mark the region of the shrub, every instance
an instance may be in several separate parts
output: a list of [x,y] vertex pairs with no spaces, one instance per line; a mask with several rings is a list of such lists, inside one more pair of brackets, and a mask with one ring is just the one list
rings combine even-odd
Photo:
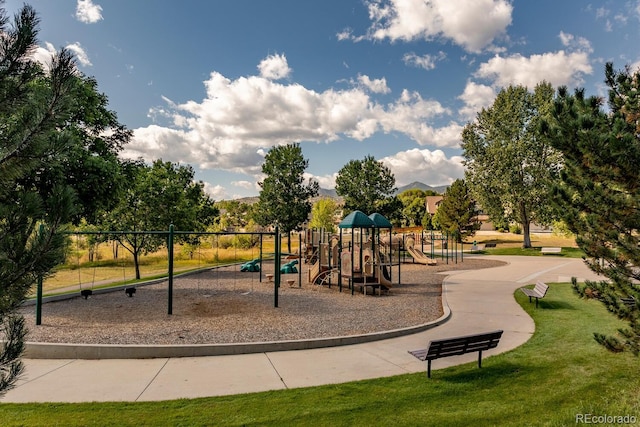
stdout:
[[512,224],[510,225],[509,226],[509,231],[514,234],[518,234],[518,235],[522,233],[522,230],[519,224]]

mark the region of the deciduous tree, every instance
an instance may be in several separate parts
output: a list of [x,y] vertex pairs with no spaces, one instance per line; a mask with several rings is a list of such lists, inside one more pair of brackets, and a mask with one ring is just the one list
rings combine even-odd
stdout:
[[[190,166],[157,160],[150,166],[145,165],[142,160],[127,162],[123,167],[124,177],[129,183],[118,204],[109,214],[105,226],[112,231],[165,231],[172,223],[177,231],[205,231],[208,225],[213,223],[218,214],[213,202],[205,192],[203,183],[194,181],[194,169]],[[114,236],[133,257],[135,268],[136,279],[140,279],[139,260],[140,255],[156,250],[166,243],[164,237],[152,234],[123,234]],[[177,240],[188,239],[188,236],[178,236]]]
[[[379,210],[385,203],[389,204],[395,191],[395,178],[391,170],[381,162],[375,160],[373,156],[368,155],[362,160],[351,160],[339,171],[336,180],[336,193],[344,198],[344,208],[347,213],[358,209],[366,214],[371,214]],[[390,212],[378,212],[387,216]],[[398,207],[396,203],[392,203],[394,208]]]
[[[304,174],[309,162],[303,157],[301,148],[298,143],[273,147],[267,154],[261,170],[266,176],[264,180],[259,183],[261,190],[255,212],[256,222],[261,225],[278,225],[281,231],[287,233],[296,229],[307,220],[311,209],[310,199],[318,194],[319,185],[317,181],[311,179],[305,184]],[[289,252],[291,252],[289,239]]]
[[410,189],[398,194],[399,201],[401,201],[403,206],[402,213],[406,225],[421,226],[426,213],[426,206],[425,202],[427,193],[425,191],[418,189]]
[[524,238],[523,247],[531,247],[530,226],[532,222],[547,224],[552,220],[553,211],[550,203],[549,188],[561,163],[561,156],[550,144],[547,137],[540,132],[540,122],[549,116],[554,98],[554,90],[549,84],[540,83],[531,94],[524,86],[510,86],[500,91],[491,107],[482,109],[478,114],[476,120],[465,127],[462,134],[462,143],[467,184],[484,211],[496,219],[506,218],[510,221],[521,224]]
[[331,198],[325,197],[316,201],[313,205],[311,213],[311,220],[309,224],[310,228],[324,229],[328,232],[333,233],[335,230],[335,225],[336,215],[339,209],[337,202]]

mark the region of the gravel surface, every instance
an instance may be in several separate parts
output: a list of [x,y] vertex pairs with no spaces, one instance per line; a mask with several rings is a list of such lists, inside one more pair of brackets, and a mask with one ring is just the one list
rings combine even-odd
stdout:
[[[86,300],[79,297],[68,300],[43,304],[41,325],[35,326],[35,310],[34,306],[21,308],[29,329],[28,342],[107,344],[207,344],[291,340],[354,335],[414,326],[434,320],[442,315],[441,285],[447,271],[487,268],[505,264],[499,261],[466,257],[464,262],[427,266],[419,264],[401,264],[402,284],[394,286],[389,293],[380,296],[364,295],[358,292],[354,295],[345,286],[340,293],[336,284],[331,287],[307,284],[307,265],[302,266],[302,288],[297,285],[298,275],[283,275],[279,295],[279,308],[274,308],[274,286],[264,278],[264,274],[273,273],[273,265],[264,265],[263,282],[259,282],[257,273],[239,272],[239,267],[220,268],[174,279],[173,315],[167,315],[167,282],[139,287],[131,299],[122,291],[91,296]],[[295,287],[289,288],[285,279],[296,279]]]

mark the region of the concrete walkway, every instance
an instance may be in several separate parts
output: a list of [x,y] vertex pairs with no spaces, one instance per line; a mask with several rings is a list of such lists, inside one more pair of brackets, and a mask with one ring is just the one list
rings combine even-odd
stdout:
[[[94,360],[72,359],[25,359],[26,371],[16,388],[8,392],[0,402],[78,402],[101,401],[151,401],[223,395],[321,385],[425,371],[427,366],[406,352],[425,347],[429,340],[503,329],[504,333],[498,348],[487,352],[485,357],[510,350],[526,342],[534,331],[534,323],[515,301],[512,295],[515,289],[538,280],[549,282],[569,281],[572,276],[582,279],[596,277],[580,260],[552,256],[534,257],[493,257],[488,258],[506,261],[509,265],[490,269],[455,272],[445,280],[443,300],[452,312],[449,320],[438,327],[419,333],[380,341],[329,348],[221,356],[143,359],[112,359]],[[432,364],[432,370],[477,360],[477,353],[435,360]]]

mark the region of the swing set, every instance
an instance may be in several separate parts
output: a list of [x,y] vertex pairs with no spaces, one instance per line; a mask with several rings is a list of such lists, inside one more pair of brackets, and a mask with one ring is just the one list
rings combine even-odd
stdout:
[[[174,241],[176,236],[193,235],[201,236],[208,235],[218,235],[218,241],[220,235],[258,235],[260,243],[260,263],[262,263],[263,255],[262,246],[264,236],[274,237],[274,307],[278,308],[279,300],[278,290],[280,286],[281,246],[279,227],[277,225],[273,232],[213,232],[175,231],[172,223],[167,231],[72,231],[67,234],[76,235],[77,253],[77,261],[80,295],[86,299],[93,294],[97,267],[95,263],[90,287],[83,285],[80,269],[79,235],[101,235],[106,236],[129,235],[158,235],[166,237],[166,245],[168,253],[168,265],[167,314],[173,315],[174,259]],[[36,324],[41,325],[43,294],[43,278],[39,277],[37,281],[36,298]],[[132,297],[136,290],[134,286],[124,288],[127,296]],[[126,282],[126,273],[123,262],[123,274]],[[259,272],[260,282],[263,274]]]

